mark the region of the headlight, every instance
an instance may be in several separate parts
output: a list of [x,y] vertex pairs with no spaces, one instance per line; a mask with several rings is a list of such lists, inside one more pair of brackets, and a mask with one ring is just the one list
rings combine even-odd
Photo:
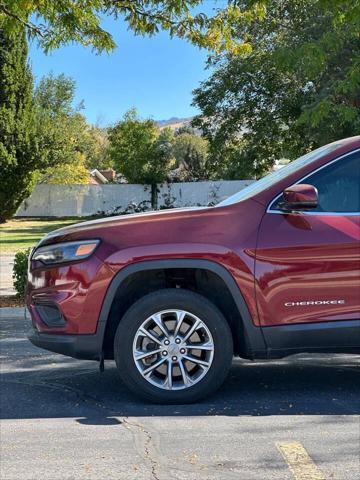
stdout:
[[36,249],[31,259],[39,261],[47,265],[75,261],[84,259],[90,256],[95,250],[100,242],[99,240],[89,240],[85,241],[81,241],[67,242],[44,246]]

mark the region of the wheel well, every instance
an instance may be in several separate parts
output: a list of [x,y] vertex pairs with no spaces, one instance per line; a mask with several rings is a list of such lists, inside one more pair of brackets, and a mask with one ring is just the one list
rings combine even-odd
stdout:
[[146,294],[165,288],[180,288],[196,292],[206,297],[220,309],[229,324],[232,333],[234,344],[234,353],[247,358],[246,341],[241,317],[232,295],[223,279],[212,271],[199,268],[170,268],[168,269],[158,269],[142,271],[131,274],[121,283],[116,292],[112,303],[105,331],[103,347],[105,358],[113,358],[113,341],[117,327],[123,316],[130,306]]

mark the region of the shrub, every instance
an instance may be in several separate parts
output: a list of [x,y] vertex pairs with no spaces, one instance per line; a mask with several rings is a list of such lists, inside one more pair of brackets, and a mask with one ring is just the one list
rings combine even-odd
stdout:
[[24,251],[20,251],[16,253],[15,258],[13,269],[13,274],[12,274],[14,281],[14,286],[17,293],[17,297],[21,298],[25,298],[25,291],[26,287],[27,275],[28,259],[30,254],[31,248],[29,248]]

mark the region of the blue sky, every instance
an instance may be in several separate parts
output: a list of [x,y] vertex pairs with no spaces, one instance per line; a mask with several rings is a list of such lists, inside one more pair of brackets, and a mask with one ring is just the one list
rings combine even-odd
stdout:
[[196,109],[191,106],[192,90],[198,86],[200,81],[206,78],[210,73],[204,70],[207,52],[179,39],[171,39],[166,32],[150,38],[135,36],[127,29],[125,23],[107,20],[104,25],[113,35],[118,46],[116,50],[110,54],[97,55],[89,49],[75,45],[61,48],[46,55],[33,44],[30,47],[30,60],[35,78],[37,80],[52,71],[56,75],[62,73],[75,79],[77,84],[76,103],[83,99],[85,103],[84,114],[91,123],[99,122],[103,126],[108,125],[121,118],[124,112],[133,106],[137,108],[142,117],[151,117],[157,120],[173,117],[186,117],[196,114]]

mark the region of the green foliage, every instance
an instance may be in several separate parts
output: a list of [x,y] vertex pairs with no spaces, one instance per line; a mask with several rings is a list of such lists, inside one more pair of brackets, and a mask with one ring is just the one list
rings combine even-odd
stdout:
[[25,294],[27,278],[27,274],[28,260],[31,250],[31,248],[29,248],[24,251],[20,251],[15,254],[13,269],[13,274],[12,274],[14,281],[14,286],[16,291],[19,298],[24,298]]
[[171,152],[171,137],[168,131],[160,132],[159,128],[153,120],[147,119],[143,120],[139,118],[135,109],[131,109],[125,114],[122,120],[109,130],[109,154],[115,169],[119,172],[123,174],[130,183],[140,183],[152,185],[165,181],[171,164],[172,153]]
[[[222,178],[258,177],[268,170],[276,159],[283,157],[291,159],[308,150],[337,139],[360,134],[360,43],[358,33],[360,25],[360,2],[345,1],[307,0],[286,2],[275,0],[267,4],[266,16],[262,22],[238,26],[238,37],[246,38],[253,48],[244,56],[220,55],[212,58],[213,74],[195,91],[194,103],[201,109],[202,115],[195,119],[194,124],[203,131],[210,142],[210,163],[214,175]],[[250,1],[237,2],[240,7],[246,9]]]
[[195,134],[196,131],[195,130],[190,124],[185,124],[176,129],[175,133],[175,137],[176,136],[186,133],[191,134]]
[[39,171],[48,165],[51,167],[63,164],[71,164],[74,160],[76,153],[90,151],[92,146],[89,142],[87,133],[88,127],[85,119],[80,112],[82,104],[76,107],[73,106],[76,85],[74,80],[62,74],[58,76],[51,74],[42,78],[35,90],[34,97],[34,101],[36,106],[38,130],[39,139],[44,143],[45,151],[47,156],[45,165],[39,165]]
[[0,214],[0,223],[11,217],[18,207],[22,200],[31,190],[33,182],[33,172],[39,153],[39,146],[36,139],[36,133],[34,108],[32,96],[32,76],[27,63],[27,48],[24,30],[18,29],[15,35],[8,35],[0,29],[0,203],[1,207]]
[[60,185],[71,184],[88,184],[90,176],[88,170],[85,165],[85,155],[78,152],[74,156],[74,160],[70,163],[48,168],[44,174],[40,175],[39,180],[38,178],[39,183],[54,184]]
[[176,164],[178,171],[177,178],[182,181],[194,181],[203,180],[209,178],[209,173],[207,169],[208,148],[208,141],[198,135],[191,133],[190,129],[183,130],[175,136],[173,144],[173,153],[176,160]]
[[106,17],[125,19],[130,29],[137,35],[153,35],[161,31],[167,31],[171,37],[178,37],[186,39],[196,45],[218,51],[247,52],[251,47],[246,40],[240,40],[235,36],[238,24],[247,24],[253,20],[261,20],[265,13],[264,1],[249,2],[248,8],[242,9],[233,1],[223,8],[214,8],[212,16],[201,12],[201,6],[206,4],[205,0],[90,0],[83,1],[65,0],[60,1],[46,0],[0,0],[0,21],[5,29],[11,31],[20,25],[25,26],[30,37],[35,38],[46,52],[65,44],[76,42],[86,46],[92,46],[97,52],[113,50],[115,42],[111,34],[102,27],[102,21]]
[[85,118],[80,112],[83,107],[82,103],[74,108],[74,101],[76,84],[74,80],[63,75],[55,76],[51,74],[41,80],[35,91],[35,102],[39,119],[39,137],[46,140],[47,144],[48,162],[49,168],[41,169],[38,181],[43,183],[68,184],[72,183],[81,184],[87,183],[89,178],[88,169],[93,168],[100,168],[105,165],[109,167],[109,161],[106,155],[107,139],[105,132],[88,124]]
[[173,168],[175,164],[175,160],[173,156],[173,150],[174,132],[168,127],[166,127],[157,132],[159,132],[155,147],[155,156],[159,156],[160,165],[164,166],[163,172],[159,175],[164,179],[162,181],[167,179],[168,175],[169,169]]
[[[49,112],[54,116],[62,115],[66,116],[70,116],[74,114],[73,102],[75,94],[76,85],[75,80],[62,74],[55,76],[52,73],[47,76],[43,77],[36,88],[35,97],[38,107]],[[76,110],[81,110],[79,106]]]
[[108,169],[113,167],[112,161],[109,155],[109,143],[108,138],[107,129],[94,126],[88,126],[86,130],[87,137],[88,141],[88,147],[85,152],[86,160],[85,160],[87,168],[91,170],[95,168],[100,169]]
[[56,76],[50,75],[42,79],[33,93],[33,85],[31,73],[27,63],[27,48],[24,30],[22,30],[15,36],[0,30],[0,202],[1,206],[0,223],[12,217],[23,200],[29,196],[36,181],[55,183],[87,183],[88,179],[87,167],[101,157],[106,148],[107,139],[100,136],[97,129],[89,126],[80,111],[82,104],[74,108],[75,81],[62,75]]

